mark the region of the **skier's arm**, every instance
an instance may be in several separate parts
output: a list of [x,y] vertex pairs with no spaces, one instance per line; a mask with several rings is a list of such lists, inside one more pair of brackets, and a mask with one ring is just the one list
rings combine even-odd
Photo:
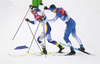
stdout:
[[59,17],[62,17],[62,14],[59,12],[58,12],[55,14]]
[[47,19],[47,21],[51,22],[55,22],[58,18],[58,16],[56,16],[52,19]]
[[28,22],[32,23],[30,24],[35,24],[36,22],[36,20],[32,21],[27,18],[25,20]]

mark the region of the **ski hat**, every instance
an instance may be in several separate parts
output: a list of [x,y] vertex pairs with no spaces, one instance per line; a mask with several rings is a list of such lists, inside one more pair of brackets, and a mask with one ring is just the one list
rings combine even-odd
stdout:
[[32,8],[33,11],[38,11],[38,9],[36,8]]
[[51,10],[51,11],[57,8],[53,3],[51,6],[50,4],[49,10]]
[[34,11],[38,12],[42,10],[36,8],[32,8],[31,10],[32,14]]
[[33,8],[32,7],[31,12],[34,16],[34,12],[35,10],[37,13],[37,8]]

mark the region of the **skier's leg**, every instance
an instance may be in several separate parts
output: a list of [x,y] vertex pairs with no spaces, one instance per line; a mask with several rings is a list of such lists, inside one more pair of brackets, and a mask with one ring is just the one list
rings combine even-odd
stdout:
[[67,25],[64,35],[64,39],[65,41],[70,47],[71,52],[67,54],[70,55],[74,55],[75,53],[75,51],[69,39],[70,33],[71,33],[73,28],[74,28],[75,24],[74,20],[70,18],[70,20],[66,23]]
[[69,47],[70,45],[70,48],[71,52],[65,55],[74,55],[75,53],[75,51],[69,39],[69,36],[71,32],[69,29],[67,29],[65,30],[64,39],[68,45]]
[[49,43],[51,43],[59,47],[59,49],[58,53],[62,53],[61,52],[64,48],[64,46],[60,45],[57,41],[53,40],[52,40],[50,32],[46,37]]
[[82,45],[82,43],[80,39],[76,34],[76,30],[75,27],[72,31],[72,35],[76,40],[79,44],[80,45]]
[[47,54],[47,51],[44,44],[43,45],[42,39],[46,37],[47,35],[48,29],[47,28],[47,24],[44,25],[44,30],[43,31],[40,35],[37,40],[42,47],[44,55],[45,54]]
[[76,39],[80,46],[80,50],[84,51],[85,49],[80,39],[76,34],[76,29],[75,27],[72,31],[72,36]]
[[[48,32],[52,30],[49,30],[50,29],[48,24],[49,23],[47,23],[43,25],[44,29],[43,27],[43,31],[39,36],[37,40],[43,48],[43,46],[44,46],[42,42],[42,39],[47,36]],[[49,29],[48,29],[48,28],[49,28]]]
[[69,34],[70,36],[71,30],[67,28],[66,29],[64,34],[64,38],[65,42],[69,45],[67,46],[72,46],[72,45],[69,39]]
[[43,31],[38,38],[37,40],[41,46],[43,50],[42,54],[47,54],[47,51],[44,44],[43,45],[42,39],[45,37]]

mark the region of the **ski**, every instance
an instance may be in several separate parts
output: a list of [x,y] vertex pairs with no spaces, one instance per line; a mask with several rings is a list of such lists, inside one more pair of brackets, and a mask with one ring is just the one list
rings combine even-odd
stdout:
[[16,57],[23,57],[27,55],[22,54],[24,55],[18,55],[8,54],[9,56]]
[[[96,56],[86,51],[82,51],[78,49],[80,48],[76,48],[74,47],[75,50],[79,51],[88,55],[89,55]],[[69,47],[69,46],[60,42],[59,43],[64,46]]]
[[74,49],[82,52],[86,54],[94,56],[94,55],[86,51],[82,51],[78,49],[80,48],[74,48]]
[[[46,54],[41,54],[41,52],[34,53],[30,53],[26,52],[25,54],[7,54],[13,57],[18,57],[31,56],[44,56]],[[65,52],[60,53],[56,52],[49,52],[48,51],[47,56],[62,56],[67,53]]]

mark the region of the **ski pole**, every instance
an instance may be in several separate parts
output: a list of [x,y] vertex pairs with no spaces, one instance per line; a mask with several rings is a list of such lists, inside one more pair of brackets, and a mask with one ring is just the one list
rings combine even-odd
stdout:
[[15,34],[12,40],[14,40],[14,39],[18,32],[24,20],[28,13],[30,8],[29,8],[22,21]]
[[[38,46],[40,50],[41,51],[42,51],[36,39],[35,39],[35,35],[33,35],[33,33],[28,22],[27,23],[27,24],[30,30],[32,35],[36,42],[36,43]],[[32,42],[31,42],[28,52],[29,54],[30,47],[31,49]],[[37,27],[37,29],[38,29],[38,28]],[[33,39],[32,38],[32,40],[33,40]]]
[[[43,25],[44,37],[44,44],[46,48],[45,37],[45,23],[43,18]],[[42,16],[44,16],[44,11],[45,11],[44,9]]]
[[[43,18],[43,24],[44,36],[44,44],[46,49],[46,44],[45,37],[46,33],[45,35],[45,23]],[[44,11],[45,11],[44,9],[42,16],[44,16]],[[45,57],[46,59],[46,55],[45,53]]]
[[31,43],[29,47],[28,52],[29,54],[30,49],[34,39],[35,39],[35,36],[37,32],[38,28],[40,24],[40,21],[37,27],[34,35],[33,36]]
[[[39,23],[38,25],[34,35],[33,35],[33,39],[32,39],[29,49],[28,49],[28,54],[32,45],[34,38],[36,42],[37,43],[36,39],[35,39],[35,35],[36,35],[37,29],[38,29],[40,22]],[[43,16],[44,13],[44,10],[42,16]],[[40,49],[41,52],[42,50]],[[32,31],[31,32],[32,32]],[[39,45],[38,45],[39,46]],[[40,48],[40,47],[39,48]]]
[[[45,25],[44,27],[45,23],[43,18],[43,22],[44,26],[43,24],[44,35],[45,36]],[[46,46],[45,37],[44,37],[44,42],[46,48]],[[43,10],[43,12],[44,12],[44,11]],[[44,16],[44,13],[43,14]]]

